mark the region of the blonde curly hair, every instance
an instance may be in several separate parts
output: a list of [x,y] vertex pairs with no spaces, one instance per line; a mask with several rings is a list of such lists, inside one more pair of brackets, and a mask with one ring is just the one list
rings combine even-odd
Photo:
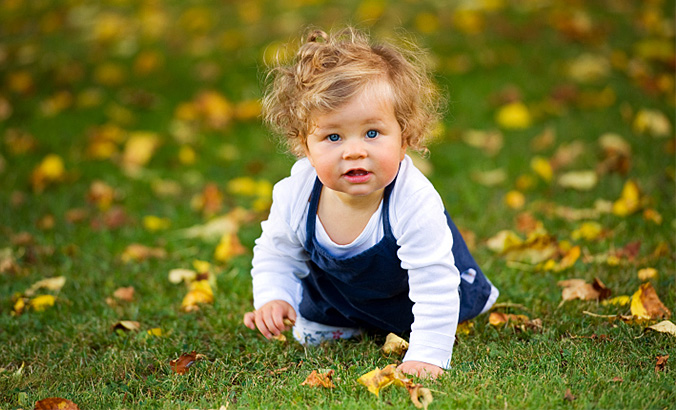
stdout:
[[292,153],[298,157],[303,157],[308,135],[312,132],[313,125],[312,121],[313,115],[322,114],[338,108],[368,86],[384,80],[390,85],[395,115],[402,131],[402,139],[410,149],[421,151],[426,150],[425,141],[440,119],[443,101],[438,88],[432,79],[428,66],[424,63],[422,50],[410,42],[404,47],[396,47],[387,43],[372,43],[364,33],[350,27],[329,34],[316,29],[309,34],[305,43],[300,46],[291,64],[284,64],[279,57],[269,71],[262,105],[264,121],[281,136]]

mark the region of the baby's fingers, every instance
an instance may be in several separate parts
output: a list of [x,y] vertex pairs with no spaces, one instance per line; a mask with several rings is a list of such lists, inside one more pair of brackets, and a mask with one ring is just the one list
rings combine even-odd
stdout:
[[244,316],[243,321],[245,325],[246,326],[252,330],[256,330],[255,319],[255,313],[253,312],[247,312]]

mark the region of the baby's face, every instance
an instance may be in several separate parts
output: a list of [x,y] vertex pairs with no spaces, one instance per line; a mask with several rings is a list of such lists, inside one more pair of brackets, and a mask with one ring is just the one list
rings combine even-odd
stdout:
[[314,128],[308,136],[305,151],[306,155],[316,170],[319,178],[325,187],[345,195],[358,197],[374,195],[382,195],[383,189],[396,177],[400,161],[404,158],[406,147],[402,139],[402,133],[393,108],[389,86],[384,82],[366,88],[342,106],[330,112],[316,115],[313,119]]

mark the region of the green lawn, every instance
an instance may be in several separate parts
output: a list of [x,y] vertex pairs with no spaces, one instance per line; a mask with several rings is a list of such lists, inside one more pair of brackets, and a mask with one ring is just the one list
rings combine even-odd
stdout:
[[[414,408],[405,389],[390,386],[377,397],[356,382],[360,375],[400,359],[381,355],[382,335],[308,348],[293,343],[269,342],[242,325],[242,314],[251,308],[250,253],[267,210],[270,185],[287,175],[293,160],[259,123],[257,103],[266,59],[310,24],[327,29],[349,23],[368,29],[376,36],[396,37],[402,27],[430,51],[437,78],[450,100],[444,123],[424,162],[452,217],[475,243],[474,256],[501,291],[499,311],[541,319],[541,328],[492,326],[487,315],[475,319],[470,334],[458,334],[451,369],[438,381],[422,381],[435,395],[430,408],[550,408],[667,409],[676,403],[675,336],[645,329],[661,320],[630,321],[586,315],[631,315],[630,305],[607,305],[598,300],[562,300],[560,279],[600,279],[616,296],[631,296],[647,281],[670,312],[676,309],[675,231],[674,4],[669,1],[483,1],[474,10],[451,7],[442,2],[385,1],[331,2],[321,0],[201,2],[107,0],[103,1],[0,1],[0,409],[34,408],[36,401],[55,396],[73,401],[82,409],[239,408]],[[548,271],[512,253],[502,255],[489,249],[489,239],[506,229],[522,237],[538,221],[558,253],[548,258],[560,265],[562,253],[577,245],[582,253],[572,266]],[[208,261],[214,301],[188,313],[180,306],[189,289],[168,279],[172,269],[194,269],[194,261]],[[220,235],[206,240],[189,236],[185,231],[227,214],[239,225],[233,231],[245,249],[231,258],[217,253]],[[562,186],[558,178],[580,170],[597,178],[588,191]],[[333,390],[299,385],[314,370],[335,370]],[[168,362],[191,350],[204,356],[183,375],[175,374]],[[39,280],[62,276],[67,280],[61,290],[37,289],[32,296],[26,292]],[[141,244],[157,252],[157,256],[126,261],[131,244]],[[637,202],[621,202],[623,188],[635,183],[641,191]],[[54,305],[40,309],[31,305],[38,295],[55,295]],[[136,292],[130,302],[114,297],[116,289],[132,286]],[[136,332],[113,329],[120,320],[138,321]],[[503,120],[497,117],[509,103],[520,110]],[[637,272],[654,267],[657,277],[641,280]],[[656,369],[658,356],[671,355],[663,368]],[[541,257],[543,250],[532,245],[526,249]],[[590,237],[578,236],[583,225]]]

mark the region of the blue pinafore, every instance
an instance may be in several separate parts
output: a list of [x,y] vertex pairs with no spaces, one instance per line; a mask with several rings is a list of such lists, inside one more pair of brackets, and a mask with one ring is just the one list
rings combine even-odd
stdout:
[[[389,217],[389,200],[396,178],[384,191],[382,214],[384,236],[376,245],[354,256],[343,258],[333,256],[317,242],[315,231],[316,217],[322,184],[317,177],[311,196],[306,227],[307,236],[305,248],[310,256],[310,274],[302,279],[303,295],[298,311],[305,319],[330,326],[360,328],[367,330],[401,333],[410,331],[413,320],[412,308],[413,304],[409,297],[408,271],[402,268],[397,255],[398,246],[392,232]],[[479,315],[491,294],[491,285],[475,262],[458,230],[446,211],[447,222],[453,236],[453,252],[456,266],[460,272],[472,272],[474,279],[472,283],[464,279],[459,282],[460,304],[459,323]]]

